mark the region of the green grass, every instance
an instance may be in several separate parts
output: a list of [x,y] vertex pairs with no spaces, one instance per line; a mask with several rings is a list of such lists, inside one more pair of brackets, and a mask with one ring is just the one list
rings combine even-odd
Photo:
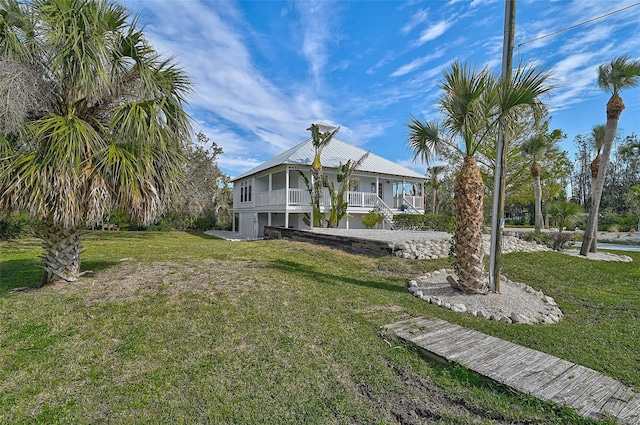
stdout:
[[418,352],[385,332],[380,326],[411,316],[438,317],[565,358],[600,371],[633,386],[640,387],[640,340],[636,326],[640,309],[640,255],[633,253],[634,263],[600,263],[555,253],[505,254],[505,274],[514,280],[525,282],[554,297],[568,317],[555,326],[506,325],[450,312],[416,299],[405,290],[408,278],[451,265],[448,260],[418,261],[353,255],[319,246],[283,241],[228,242],[200,235],[181,233],[90,232],[84,237],[83,269],[94,271],[74,283],[62,283],[35,290],[8,292],[14,288],[37,286],[42,272],[39,268],[40,242],[29,239],[0,243],[0,423],[399,423],[488,424],[498,423],[593,424],[564,408],[542,402],[485,380],[459,366],[440,367],[424,360]]

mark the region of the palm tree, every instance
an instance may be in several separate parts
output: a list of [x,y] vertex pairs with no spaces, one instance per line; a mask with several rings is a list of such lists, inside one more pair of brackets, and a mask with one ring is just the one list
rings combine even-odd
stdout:
[[535,229],[538,233],[543,226],[542,201],[541,168],[539,161],[550,155],[556,151],[555,145],[562,135],[559,130],[554,130],[551,134],[541,133],[537,134],[526,141],[521,145],[521,149],[524,154],[531,161],[530,169],[534,184],[534,195],[535,199],[534,216]]
[[[601,124],[593,127],[591,135],[591,142],[596,152],[596,156],[590,165],[591,175],[591,199],[593,199],[596,186],[597,177],[601,162],[601,153],[605,140],[606,125]],[[590,252],[596,252],[597,249],[595,237],[591,242]],[[598,229],[598,218],[597,216],[593,218],[595,219],[594,228]]]
[[348,202],[344,201],[344,196],[351,186],[351,184],[357,181],[351,179],[352,174],[359,168],[369,155],[369,151],[355,162],[350,159],[344,164],[340,163],[337,170],[337,179],[338,187],[336,188],[334,183],[324,176],[323,177],[326,185],[329,191],[330,199],[330,211],[328,223],[328,228],[337,228],[341,220],[347,214]]
[[568,201],[556,201],[549,204],[548,211],[555,221],[559,232],[562,232],[564,226],[573,225],[580,220],[583,209],[579,204]]
[[191,134],[190,120],[183,108],[185,96],[191,93],[190,78],[171,60],[164,60],[149,44],[124,7],[109,0],[35,0],[31,2],[0,0],[3,21],[0,27],[0,69],[10,72],[16,78],[0,78],[0,96],[11,99],[0,113],[0,211],[24,211],[44,223],[45,273],[42,284],[61,279],[72,282],[80,276],[80,248],[81,230],[99,223],[107,212],[117,207],[128,212],[135,222],[147,224],[160,214],[178,188],[183,176],[183,143]]
[[[320,211],[320,199],[322,195],[323,174],[322,173],[321,155],[323,150],[331,141],[341,128],[339,127],[331,128],[323,124],[312,124],[307,130],[311,132],[312,144],[314,148],[314,159],[310,167],[311,179],[310,187],[311,187],[313,227],[321,227],[322,215]],[[326,127],[326,131],[321,130]]]
[[640,60],[631,60],[628,56],[616,57],[608,64],[600,65],[598,69],[598,86],[602,89],[609,92],[611,96],[607,103],[606,112],[607,117],[601,163],[599,168],[591,201],[591,206],[580,254],[584,256],[591,250],[596,238],[598,213],[611,149],[617,130],[619,118],[625,107],[624,103],[619,94],[624,89],[637,86],[640,80]]
[[455,180],[454,189],[454,243],[457,261],[456,268],[460,288],[466,292],[475,293],[487,293],[488,287],[483,260],[482,233],[484,184],[474,156],[482,139],[481,135],[486,127],[491,105],[487,104],[486,90],[490,83],[490,76],[487,70],[478,71],[472,67],[455,62],[448,68],[444,70],[444,79],[439,86],[443,91],[438,103],[444,118],[442,124],[431,122],[425,124],[413,116],[409,125],[408,144],[414,155],[414,160],[419,157],[427,163],[448,145],[459,153],[463,158],[463,164]]
[[463,157],[463,164],[455,179],[454,190],[454,244],[456,255],[456,270],[459,288],[468,293],[488,293],[488,280],[484,269],[482,239],[484,183],[474,157],[479,147],[498,123],[508,127],[510,119],[516,111],[524,107],[536,109],[541,106],[539,96],[551,89],[544,84],[550,74],[532,67],[519,68],[511,79],[497,79],[486,69],[478,72],[472,67],[454,62],[444,73],[444,79],[440,86],[443,91],[438,103],[444,117],[442,123],[424,123],[413,117],[409,125],[408,139],[409,148],[414,154],[414,160],[419,157],[427,163],[446,148],[452,148]]
[[443,185],[443,181],[440,180],[440,175],[448,168],[444,165],[436,165],[428,168],[428,179],[427,186],[433,190],[433,195],[432,214],[437,215],[439,211],[439,206],[441,199],[439,192]]

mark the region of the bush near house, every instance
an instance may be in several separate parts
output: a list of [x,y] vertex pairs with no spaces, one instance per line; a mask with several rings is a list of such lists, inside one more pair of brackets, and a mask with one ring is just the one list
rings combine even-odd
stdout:
[[626,232],[637,229],[639,220],[639,216],[636,214],[619,214],[609,211],[603,211],[599,217],[598,226],[598,231],[617,231]]
[[435,231],[453,232],[453,217],[444,215],[440,215],[426,214],[422,215],[416,214],[396,214],[394,217],[394,224],[397,230],[412,230]]

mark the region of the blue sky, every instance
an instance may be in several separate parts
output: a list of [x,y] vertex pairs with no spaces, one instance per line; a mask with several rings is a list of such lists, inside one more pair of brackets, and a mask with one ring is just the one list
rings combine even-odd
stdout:
[[[197,128],[223,148],[219,163],[224,172],[234,177],[308,137],[307,126],[318,121],[342,126],[338,138],[374,153],[424,172],[425,164],[412,163],[406,140],[406,126],[411,114],[429,120],[440,118],[436,107],[442,71],[453,59],[500,69],[503,38],[504,0],[302,1],[124,0],[124,4],[139,18],[154,46],[162,53],[175,56],[191,76],[196,90],[188,108]],[[609,96],[596,85],[597,66],[623,54],[640,59],[640,5],[575,29],[515,48],[513,65],[536,60],[553,71],[553,84],[557,87],[546,100],[552,113],[552,128],[561,128],[568,136],[561,148],[572,151],[574,135],[588,133],[594,125],[605,123],[605,106]],[[639,2],[635,0],[521,0],[517,1],[515,46],[516,45]],[[640,87],[622,92],[626,107],[619,124],[619,134],[640,133]]]

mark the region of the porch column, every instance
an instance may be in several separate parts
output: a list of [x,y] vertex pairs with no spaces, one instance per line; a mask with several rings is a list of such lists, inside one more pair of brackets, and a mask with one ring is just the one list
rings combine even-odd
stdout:
[[[311,196],[311,206],[310,221],[309,219],[310,224],[310,228],[313,229],[314,227],[314,220],[313,201],[313,189],[312,189]],[[310,180],[311,188],[312,188],[314,188],[314,183],[315,183],[313,174],[310,173]]]
[[288,209],[289,203],[289,195],[290,175],[290,171],[289,166],[286,167],[285,176],[285,209]]
[[287,212],[289,211],[285,212],[285,228],[288,228],[289,226],[289,212]]
[[270,226],[272,225],[272,213],[270,212],[268,212],[268,221],[267,225]]

